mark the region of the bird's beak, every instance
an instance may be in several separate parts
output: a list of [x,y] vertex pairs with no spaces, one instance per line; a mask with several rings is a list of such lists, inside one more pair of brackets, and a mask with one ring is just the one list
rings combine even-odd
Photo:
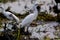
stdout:
[[42,6],[44,4],[39,4],[37,5]]

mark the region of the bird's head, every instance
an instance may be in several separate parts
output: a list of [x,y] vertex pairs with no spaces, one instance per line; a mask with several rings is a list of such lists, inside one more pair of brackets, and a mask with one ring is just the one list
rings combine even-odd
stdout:
[[39,5],[36,7],[38,12],[40,12],[40,6]]
[[[40,7],[39,4],[41,3],[35,2],[33,7],[35,10],[35,8],[39,11]],[[37,8],[38,6],[39,8],[39,9]]]
[[37,2],[34,6],[37,10],[39,13],[40,11],[40,6]]

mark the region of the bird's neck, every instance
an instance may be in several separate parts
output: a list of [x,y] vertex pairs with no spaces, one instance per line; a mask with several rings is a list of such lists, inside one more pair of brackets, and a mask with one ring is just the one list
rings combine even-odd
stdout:
[[38,15],[38,12],[36,8],[34,10],[34,14],[37,15]]
[[35,20],[37,18],[38,14],[38,12],[36,8],[35,7],[34,14]]

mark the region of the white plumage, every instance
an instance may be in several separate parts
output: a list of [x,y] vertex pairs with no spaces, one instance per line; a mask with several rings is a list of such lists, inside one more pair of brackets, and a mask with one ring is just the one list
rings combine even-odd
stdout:
[[17,17],[13,14],[7,11],[5,11],[3,7],[0,7],[2,10],[2,14],[7,18],[10,20],[14,20],[18,23],[19,22],[19,18]]
[[10,12],[4,12],[3,15],[8,18],[8,19],[13,20],[13,18],[9,16],[12,15]]
[[21,27],[25,26],[29,26],[32,22],[32,21],[36,19],[38,15],[38,13],[37,8],[36,10],[37,5],[34,5],[32,9],[33,13],[29,12],[32,14],[30,14],[24,18],[22,22],[21,23]]

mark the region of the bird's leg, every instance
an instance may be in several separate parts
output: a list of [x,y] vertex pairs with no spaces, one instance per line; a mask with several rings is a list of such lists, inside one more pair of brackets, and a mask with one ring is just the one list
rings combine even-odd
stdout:
[[20,27],[18,28],[17,33],[17,39],[15,40],[20,40],[20,36],[21,32],[20,34],[21,29],[20,31],[21,26],[23,25],[19,24]]
[[25,26],[25,30],[23,31],[27,32],[29,27],[30,24],[30,23],[28,23],[29,25],[27,25]]
[[18,28],[17,32],[17,36],[16,40],[20,40],[20,28]]
[[27,32],[27,28],[26,26],[24,31]]
[[18,29],[17,35],[17,39],[15,40],[20,40],[20,30]]

